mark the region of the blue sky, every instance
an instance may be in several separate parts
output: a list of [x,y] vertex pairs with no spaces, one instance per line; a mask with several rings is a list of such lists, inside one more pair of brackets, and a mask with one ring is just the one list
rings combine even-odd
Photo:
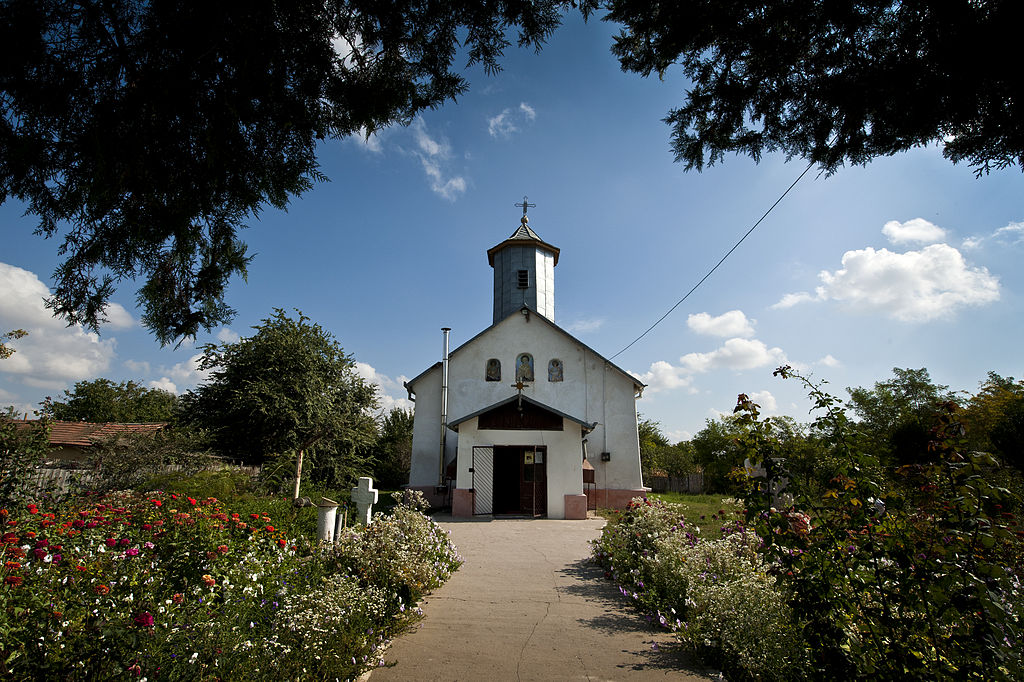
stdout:
[[[439,359],[442,326],[452,327],[452,345],[459,345],[490,324],[492,275],[484,252],[514,232],[522,211],[512,204],[529,195],[531,227],[562,251],[555,282],[556,322],[606,357],[616,354],[681,298],[802,172],[806,164],[769,155],[758,164],[746,157],[731,157],[702,173],[684,172],[669,150],[669,129],[660,119],[682,100],[685,84],[675,72],[661,80],[622,73],[608,50],[615,27],[571,17],[540,54],[512,48],[496,78],[470,69],[471,91],[458,102],[424,114],[409,127],[388,129],[369,141],[330,141],[321,147],[322,170],[331,178],[281,211],[266,210],[242,233],[255,257],[247,282],[233,281],[228,296],[239,315],[228,327],[200,336],[196,344],[244,336],[276,307],[299,309],[330,332],[359,363],[360,372],[381,386],[382,405],[405,405],[402,382]],[[885,379],[894,367],[927,367],[935,381],[972,392],[988,371],[1024,376],[1024,268],[1024,175],[1013,169],[976,179],[968,166],[952,166],[934,145],[823,177],[812,170],[713,276],[656,329],[613,361],[650,384],[638,406],[674,440],[688,437],[721,412],[730,412],[739,393],[752,394],[767,412],[808,420],[809,405],[796,384],[771,377],[774,367],[787,362],[830,382],[833,393]],[[0,364],[0,404],[27,410],[85,378],[130,379],[183,392],[203,379],[194,369],[195,345],[164,349],[139,325],[131,284],[115,293],[110,323],[98,337],[47,318],[40,304],[57,262],[57,242],[32,235],[36,223],[15,202],[0,206],[0,331],[23,326],[31,336],[14,344],[16,355]]]

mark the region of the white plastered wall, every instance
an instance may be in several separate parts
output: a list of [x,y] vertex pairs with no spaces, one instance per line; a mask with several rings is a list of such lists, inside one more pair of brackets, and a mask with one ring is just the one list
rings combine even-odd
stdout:
[[[522,393],[543,404],[588,423],[598,422],[596,428],[587,435],[589,459],[595,468],[597,485],[601,488],[637,490],[642,487],[637,426],[634,381],[609,365],[604,359],[536,314],[525,315],[514,313],[452,353],[449,365],[448,421],[452,422],[515,395],[515,362],[519,353],[528,352],[534,357],[535,378]],[[416,379],[414,387],[416,400],[410,485],[426,486],[437,484],[441,410],[441,367],[436,366]],[[486,361],[491,358],[499,358],[502,368],[501,381],[485,382]],[[552,357],[563,362],[563,382],[548,382],[547,366]],[[457,452],[458,435],[449,429],[447,434],[446,462]],[[601,452],[610,452],[611,461],[601,462]],[[460,456],[460,470],[464,463]],[[451,335],[456,339],[457,329]]]
[[553,519],[565,519],[564,496],[568,494],[578,495],[583,493],[582,477],[581,426],[566,419],[563,431],[538,430],[498,430],[477,428],[478,419],[474,418],[459,425],[458,468],[457,488],[468,489],[473,487],[473,475],[469,470],[472,465],[472,446],[547,446],[545,463],[547,482],[547,517]]

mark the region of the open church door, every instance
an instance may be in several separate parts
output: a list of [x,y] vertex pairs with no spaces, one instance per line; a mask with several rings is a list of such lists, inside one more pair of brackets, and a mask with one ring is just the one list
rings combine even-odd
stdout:
[[488,446],[474,446],[472,450],[472,486],[475,492],[474,497],[474,514],[493,514],[493,495],[494,475],[493,471],[494,449]]

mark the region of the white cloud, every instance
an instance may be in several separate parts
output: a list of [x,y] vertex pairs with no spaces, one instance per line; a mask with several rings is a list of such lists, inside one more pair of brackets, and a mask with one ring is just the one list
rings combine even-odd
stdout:
[[634,372],[630,373],[647,385],[646,391],[651,393],[688,386],[692,380],[685,368],[676,367],[665,361],[660,360],[651,364],[650,369],[642,374]]
[[159,371],[162,375],[160,379],[148,382],[150,386],[164,389],[176,394],[195,388],[199,384],[207,381],[210,375],[210,370],[199,370],[199,364],[204,355],[200,353],[192,355],[188,360],[177,363],[171,367],[161,367]]
[[106,318],[106,324],[113,329],[127,329],[135,325],[135,320],[127,310],[119,304],[115,303],[110,303],[104,310],[104,314]]
[[883,234],[894,244],[916,243],[929,244],[936,243],[944,240],[946,236],[945,230],[922,218],[915,218],[902,223],[894,220],[885,223],[882,230]]
[[[983,267],[973,269],[967,265],[959,251],[946,244],[933,244],[919,251],[910,251],[901,254],[882,249],[877,251],[870,247],[845,253],[842,259],[842,268],[834,272],[822,271],[819,276],[823,284],[817,288],[816,301],[835,300],[855,311],[882,312],[892,318],[909,322],[919,322],[951,316],[960,307],[988,304],[999,299],[999,281]],[[776,306],[782,306],[784,299]]]
[[994,240],[1000,243],[1012,246],[1020,244],[1024,244],[1024,222],[1018,221],[1013,221],[987,235],[968,237],[962,241],[962,248],[969,250],[976,250],[981,248],[989,241]]
[[815,296],[807,292],[796,292],[794,293],[787,293],[776,303],[769,307],[773,309],[782,309],[791,307],[800,303],[818,300]]
[[150,363],[145,361],[138,361],[129,359],[124,361],[124,366],[134,373],[142,375],[148,375],[151,371]]
[[672,443],[679,443],[679,442],[692,440],[693,436],[691,432],[684,430],[669,430],[665,432],[666,438]]
[[1024,222],[1010,222],[1007,226],[997,229],[993,235],[997,239],[1003,241],[1007,241],[1013,244],[1019,244],[1024,243]]
[[741,310],[733,310],[716,317],[711,316],[705,312],[690,315],[687,320],[687,324],[690,329],[699,334],[723,337],[750,337],[754,335],[753,325],[755,321],[747,318]]
[[436,140],[431,137],[422,118],[417,118],[411,126],[419,151],[414,152],[420,159],[425,172],[431,181],[431,189],[437,194],[450,201],[454,201],[458,196],[466,191],[467,183],[464,177],[450,174],[447,170],[447,162],[451,155],[450,146],[446,140]]
[[[96,376],[107,369],[115,355],[116,341],[112,337],[102,340],[94,333],[88,333],[78,325],[67,327],[63,321],[55,319],[42,300],[50,295],[49,289],[34,273],[5,263],[0,263],[0,329],[6,330],[21,328],[29,332],[29,336],[9,343],[17,352],[0,364],[0,371],[16,376],[25,384],[39,388],[58,390],[66,388],[69,383]],[[107,310],[113,326],[130,325],[131,317],[123,307],[112,304]]]
[[823,365],[827,367],[838,367],[842,363],[830,354],[828,354],[817,361],[816,365],[817,364]]
[[602,327],[606,321],[604,318],[581,318],[566,324],[564,328],[571,333],[588,333],[596,331]]
[[179,393],[178,389],[175,383],[171,381],[168,377],[162,377],[161,379],[148,382],[150,387],[167,391],[176,395]]
[[[404,383],[408,377],[402,376],[394,379],[380,373],[369,364],[356,361],[355,368],[357,375],[378,388],[377,395],[380,407],[385,413],[393,408],[412,409],[415,404],[400,394],[405,392]],[[400,397],[394,397],[392,393],[399,393]]]
[[776,414],[778,410],[777,400],[770,391],[765,390],[749,394],[749,397],[752,401],[760,406],[762,414],[767,415]]
[[491,137],[500,138],[509,138],[513,133],[518,131],[518,129],[511,120],[512,114],[511,109],[505,109],[498,115],[488,118],[488,132]]
[[508,139],[515,133],[520,131],[519,125],[534,121],[536,117],[536,112],[534,108],[525,102],[521,102],[518,109],[507,108],[497,115],[488,118],[488,132],[491,137],[501,139]]
[[218,331],[216,337],[221,343],[236,343],[241,339],[240,335],[227,327],[221,327]]
[[361,128],[359,132],[351,136],[351,138],[357,146],[366,151],[376,154],[383,154],[383,144],[380,136],[377,132],[371,133],[367,133],[367,128]]
[[689,353],[680,358],[683,368],[691,372],[702,373],[715,369],[724,368],[739,371],[765,366],[786,364],[787,360],[784,352],[779,348],[768,348],[762,341],[755,339],[732,338],[726,341],[719,349],[706,353]]

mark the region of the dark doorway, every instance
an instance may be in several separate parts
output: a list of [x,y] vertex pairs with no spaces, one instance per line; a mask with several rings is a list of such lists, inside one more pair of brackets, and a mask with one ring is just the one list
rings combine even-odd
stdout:
[[546,448],[534,446],[494,446],[494,468],[493,513],[499,515],[546,516]]

